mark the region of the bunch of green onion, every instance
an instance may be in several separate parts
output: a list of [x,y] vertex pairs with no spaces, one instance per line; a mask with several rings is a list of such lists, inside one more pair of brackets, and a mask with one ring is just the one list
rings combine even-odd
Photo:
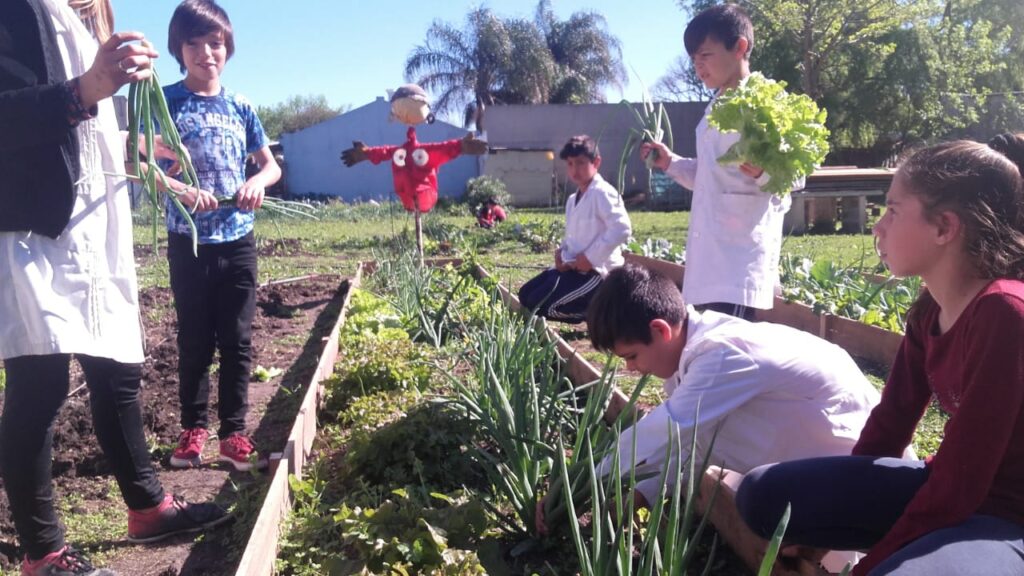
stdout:
[[[189,226],[193,243],[193,253],[197,252],[198,234],[189,210],[179,201],[179,194],[170,186],[167,176],[157,163],[154,151],[158,124],[161,128],[163,143],[174,152],[181,169],[181,179],[188,187],[199,187],[199,180],[186,149],[183,145],[175,125],[171,119],[157,73],[154,69],[148,79],[130,84],[128,96],[128,163],[129,177],[140,181],[148,194],[154,208],[154,215],[159,211],[159,196],[158,179],[169,195],[176,209],[182,214]],[[139,143],[140,135],[145,138],[147,154],[145,175],[143,173]],[[154,217],[152,221],[153,231],[153,247],[157,246],[158,219]]]

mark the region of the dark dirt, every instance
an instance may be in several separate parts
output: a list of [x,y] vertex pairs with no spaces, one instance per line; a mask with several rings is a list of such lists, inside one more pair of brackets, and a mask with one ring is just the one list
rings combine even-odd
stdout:
[[[211,385],[211,437],[203,456],[209,463],[192,470],[174,470],[166,464],[180,429],[177,378],[176,318],[169,289],[153,288],[140,293],[147,351],[142,397],[146,433],[164,489],[197,502],[214,498],[226,506],[237,502],[236,523],[199,538],[176,537],[155,545],[135,546],[124,541],[124,530],[112,539],[87,548],[86,552],[111,551],[106,565],[124,576],[232,574],[239,560],[267,484],[267,475],[233,472],[216,463],[216,385]],[[254,365],[281,369],[283,374],[266,382],[250,382],[248,428],[261,455],[282,451],[303,390],[313,375],[325,338],[336,321],[348,283],[338,276],[322,276],[259,287],[253,337]],[[108,506],[126,509],[115,489],[111,496],[109,467],[94,438],[86,388],[76,364],[72,363],[72,394],[62,410],[55,427],[53,469],[57,499],[74,493],[84,501],[76,510],[97,510]],[[6,493],[0,490],[0,571],[16,567],[18,554]]]

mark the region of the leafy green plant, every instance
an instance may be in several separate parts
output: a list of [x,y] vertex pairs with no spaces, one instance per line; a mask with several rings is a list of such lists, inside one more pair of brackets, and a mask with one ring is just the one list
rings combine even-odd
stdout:
[[511,196],[509,193],[505,184],[501,179],[490,176],[478,176],[467,181],[465,193],[462,200],[471,210],[475,210],[486,201],[493,198],[497,203],[503,206],[508,206],[511,200]]
[[904,331],[907,312],[919,294],[921,285],[919,278],[913,277],[897,280],[876,281],[853,267],[843,267],[830,260],[821,259],[816,262],[787,254],[782,257],[780,264],[780,277],[783,288],[783,296],[788,300],[806,303],[818,314],[827,313],[841,316],[900,333]]
[[402,314],[404,324],[414,340],[427,342],[439,349],[451,336],[458,323],[452,311],[459,309],[462,301],[474,287],[473,278],[462,274],[450,274],[437,268],[423,265],[408,252],[397,259],[382,262],[375,277],[384,279],[387,289],[392,295],[392,304]]
[[339,376],[325,388],[326,400],[325,409],[330,413],[336,413],[346,407],[353,397],[366,395],[380,391],[422,391],[429,381],[431,370],[427,357],[418,349],[403,330],[388,329],[379,335],[359,335],[346,338],[344,353],[336,366]]
[[562,466],[569,466],[564,476],[572,481],[564,485],[562,475],[556,475],[551,479],[544,511],[545,523],[550,528],[556,528],[564,519],[571,500],[576,509],[586,507],[591,496],[589,479],[592,465],[585,457],[592,454],[597,462],[616,449],[618,441],[618,430],[631,424],[636,415],[635,405],[650,381],[650,376],[643,376],[613,423],[606,422],[605,415],[616,387],[615,368],[618,364],[614,356],[608,354],[605,359],[603,372],[597,381],[578,387],[573,401],[584,395],[586,399],[582,407],[574,406],[571,431],[575,439],[567,456],[564,452],[562,459],[557,461]]
[[564,221],[551,221],[545,222],[533,219],[520,219],[511,228],[512,234],[521,242],[530,247],[533,252],[538,253],[553,251],[559,244],[561,239],[564,235]]
[[[360,564],[374,573],[405,574],[486,574],[475,554],[456,547],[466,546],[483,532],[487,524],[486,513],[479,500],[457,499],[443,494],[433,493],[430,498],[442,506],[436,508],[427,506],[410,497],[407,491],[399,489],[392,492],[392,497],[375,509],[350,508],[344,503],[332,518],[340,527],[342,543],[358,553],[359,559],[344,561],[335,567],[359,568]],[[352,573],[346,569],[337,573]]]
[[275,568],[278,574],[310,576],[328,574],[419,574],[456,575],[484,573],[474,553],[465,549],[480,537],[487,525],[486,512],[480,503],[459,490],[449,494],[435,492],[429,493],[396,489],[387,493],[384,499],[371,506],[352,505],[332,493],[322,465],[317,465],[302,481],[291,475],[289,481],[295,501],[293,512],[287,520]]
[[[569,525],[580,562],[580,573],[586,576],[613,574],[651,576],[655,574],[681,575],[687,573],[697,548],[693,543],[699,540],[707,524],[707,515],[697,519],[696,507],[698,479],[704,477],[710,450],[698,464],[696,432],[692,436],[686,459],[674,427],[668,423],[669,442],[665,460],[674,464],[662,471],[659,492],[649,513],[639,535],[633,524],[637,511],[632,497],[638,480],[633,461],[624,482],[618,450],[612,452],[611,472],[602,479],[589,436],[582,442],[582,452],[573,454],[577,460],[585,463],[590,496],[590,542],[586,542],[573,498],[567,498]],[[570,485],[569,466],[559,438],[560,455],[559,472],[564,485]],[[671,494],[668,487],[670,475],[678,480],[671,483]],[[709,506],[714,504],[715,494],[711,494]],[[614,444],[618,443],[618,432],[613,436]],[[639,560],[633,557],[638,548]]]
[[526,536],[534,533],[538,487],[551,469],[554,456],[554,438],[564,430],[568,415],[564,395],[572,393],[572,386],[563,372],[556,345],[544,332],[542,323],[533,316],[525,318],[500,306],[493,306],[487,324],[469,335],[468,354],[473,370],[469,377],[448,375],[456,396],[455,403],[477,428],[475,456],[498,494],[507,499],[516,517],[511,519],[495,510],[503,527],[510,532]]
[[670,241],[662,238],[648,238],[642,243],[632,238],[627,244],[626,248],[629,252],[647,257],[659,259],[681,264],[685,264],[685,249],[674,247]]
[[272,367],[266,368],[261,365],[257,365],[252,371],[252,375],[255,380],[262,382],[267,382],[273,378],[280,376],[283,372],[280,368]]
[[0,368],[0,392],[4,392],[6,385],[6,376],[4,368]]
[[344,327],[345,333],[379,335],[386,329],[402,329],[402,322],[397,310],[386,300],[366,290],[356,289],[350,294],[348,313]]
[[809,96],[792,94],[785,91],[786,82],[767,79],[761,73],[753,73],[740,86],[727,90],[716,100],[708,117],[709,124],[723,132],[741,132],[740,140],[717,160],[722,164],[739,164],[747,162],[762,168],[771,180],[762,188],[767,192],[779,195],[789,194],[795,182],[814,171],[823,161],[829,150],[828,138],[829,132],[825,126],[826,110],[820,109]]
[[472,434],[472,429],[466,420],[457,416],[449,405],[436,402],[427,402],[411,407],[404,416],[372,431],[355,430],[350,438],[345,468],[348,474],[357,476],[366,484],[388,489],[415,483],[421,486],[439,487],[446,490],[482,485],[482,472],[466,452],[466,443]]

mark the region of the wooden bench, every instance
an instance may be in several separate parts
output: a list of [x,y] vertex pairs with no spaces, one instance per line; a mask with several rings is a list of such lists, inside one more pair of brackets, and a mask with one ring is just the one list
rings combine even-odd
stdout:
[[867,229],[867,198],[884,196],[891,182],[894,171],[889,169],[867,169],[845,166],[821,167],[808,177],[805,188],[792,194],[792,205],[784,220],[784,233],[798,235],[811,231],[834,232],[837,213],[841,212],[841,233],[864,233]]

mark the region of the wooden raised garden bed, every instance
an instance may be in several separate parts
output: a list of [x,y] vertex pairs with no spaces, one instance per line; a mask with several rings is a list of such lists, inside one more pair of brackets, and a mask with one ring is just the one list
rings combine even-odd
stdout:
[[[317,408],[321,406],[324,390],[321,380],[331,375],[333,366],[338,357],[338,339],[348,311],[350,294],[361,286],[364,275],[372,273],[376,268],[376,262],[365,262],[360,264],[349,284],[349,289],[337,321],[329,337],[325,338],[325,345],[317,369],[305,393],[284,452],[274,455],[270,486],[236,572],[236,576],[268,576],[274,573],[274,565],[277,554],[281,524],[293,502],[289,474],[300,478],[317,432]],[[556,342],[560,354],[566,363],[570,380],[577,385],[593,382],[601,377],[600,372],[572,348],[554,329],[549,327],[545,333]],[[611,422],[628,403],[628,398],[616,388],[604,418]],[[498,289],[504,303],[513,311],[522,310],[518,299],[499,283]],[[460,265],[460,259],[438,259],[426,262],[431,266]],[[477,273],[481,279],[490,277],[487,271],[478,266]]]
[[[840,346],[853,356],[885,366],[892,366],[903,335],[836,315],[815,313],[811,307],[797,302],[790,302],[775,296],[773,308],[769,310],[758,310],[757,320],[787,325],[816,335]],[[625,257],[627,263],[649,268],[667,276],[681,287],[685,271],[685,266],[666,261],[627,253]],[[879,277],[880,282],[888,280]]]

